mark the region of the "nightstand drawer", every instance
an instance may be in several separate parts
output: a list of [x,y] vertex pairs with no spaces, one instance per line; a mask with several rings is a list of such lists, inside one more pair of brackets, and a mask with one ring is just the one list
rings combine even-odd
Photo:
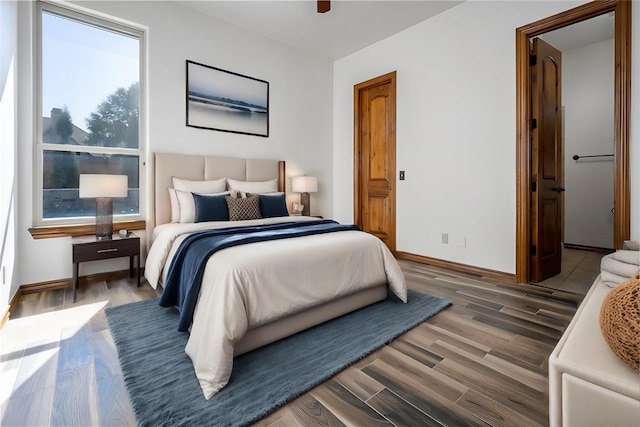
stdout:
[[136,267],[137,273],[137,285],[140,286],[140,237],[134,234],[124,237],[114,233],[111,239],[103,240],[96,240],[96,236],[78,236],[72,238],[73,279],[73,302],[76,302],[78,285],[79,265],[82,262],[103,260],[122,257],[129,257],[129,276],[133,278],[134,259],[137,259]]
[[130,256],[139,255],[140,251],[140,238],[128,238],[125,239],[98,241],[90,243],[78,244],[73,246],[73,263]]

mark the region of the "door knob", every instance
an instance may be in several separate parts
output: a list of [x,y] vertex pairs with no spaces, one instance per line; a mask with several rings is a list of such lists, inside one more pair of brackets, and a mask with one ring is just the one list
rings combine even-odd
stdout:
[[549,189],[558,193],[560,193],[566,191],[565,188],[559,187],[554,187]]
[[390,186],[388,186],[388,190],[391,191],[392,189],[392,187]]

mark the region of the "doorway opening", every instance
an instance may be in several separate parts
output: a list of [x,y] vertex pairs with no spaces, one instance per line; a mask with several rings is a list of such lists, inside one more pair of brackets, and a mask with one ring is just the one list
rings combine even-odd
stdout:
[[525,284],[531,280],[534,266],[531,256],[538,252],[532,246],[532,225],[537,218],[532,210],[532,175],[532,145],[533,127],[531,84],[529,47],[532,40],[545,33],[612,12],[615,14],[614,44],[615,48],[614,89],[614,119],[613,238],[614,248],[621,248],[624,240],[629,238],[630,230],[629,133],[631,86],[630,64],[631,60],[631,2],[611,0],[607,1],[595,1],[521,27],[516,30],[517,133],[516,158],[516,282]]

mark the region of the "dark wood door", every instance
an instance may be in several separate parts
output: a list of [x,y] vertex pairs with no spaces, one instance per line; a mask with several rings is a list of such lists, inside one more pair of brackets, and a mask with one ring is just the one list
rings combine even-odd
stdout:
[[560,273],[562,254],[562,211],[561,195],[564,190],[562,186],[562,170],[563,166],[561,156],[562,145],[561,130],[561,52],[537,38],[533,40],[532,63],[532,137],[531,216],[532,220],[531,241],[531,281],[538,282]]
[[395,72],[355,85],[355,204],[355,221],[366,232],[373,234],[382,240],[392,252],[396,250],[395,175],[396,171],[395,158],[396,145],[395,136],[396,88]]

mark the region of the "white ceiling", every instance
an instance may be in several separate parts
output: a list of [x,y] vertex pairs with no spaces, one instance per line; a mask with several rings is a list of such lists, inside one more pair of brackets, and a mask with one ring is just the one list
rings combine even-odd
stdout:
[[582,47],[602,41],[614,38],[614,13],[607,13],[584,21],[543,34],[539,37],[562,52]]
[[463,2],[461,1],[416,1],[388,0],[369,1],[363,0],[331,0],[331,10],[324,14],[316,13],[316,0],[262,1],[236,1],[177,1],[182,5],[271,39],[323,58],[333,60],[343,57],[427,19]]
[[[331,0],[331,11],[324,14],[316,13],[316,0],[177,0],[178,3],[191,9],[317,56],[332,60],[341,58],[425,20],[461,3],[463,1],[405,0]],[[543,39],[562,51],[566,51],[613,38],[614,34],[614,14],[609,13],[542,35]]]

